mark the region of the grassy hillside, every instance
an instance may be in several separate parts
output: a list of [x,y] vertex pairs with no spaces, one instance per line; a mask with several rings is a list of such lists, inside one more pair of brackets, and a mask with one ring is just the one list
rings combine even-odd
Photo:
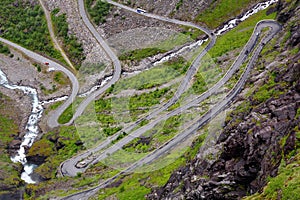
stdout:
[[9,144],[13,141],[14,137],[18,135],[18,131],[19,131],[17,122],[18,120],[16,114],[18,111],[14,106],[14,102],[8,97],[0,93],[0,139],[1,137],[0,144],[0,163],[1,167],[0,172],[0,195],[10,191],[12,191],[21,186],[23,182],[20,178],[21,165],[12,163],[9,156],[8,152],[8,148]]
[[68,24],[66,20],[66,15],[64,14],[57,14],[59,13],[59,9],[54,9],[51,13],[51,18],[53,23],[55,35],[59,37],[63,42],[63,48],[67,54],[69,58],[70,57],[72,64],[73,62],[77,70],[81,67],[81,63],[85,58],[84,54],[83,53],[83,48],[81,43],[79,43],[75,35],[69,33],[69,29]]
[[0,36],[19,44],[31,50],[39,52],[45,54],[49,56],[63,61],[63,60],[59,52],[55,50],[53,45],[51,42],[50,35],[48,31],[47,26],[46,20],[42,9],[36,0],[32,1],[12,0],[0,0],[0,13],[1,17],[0,28]]
[[96,24],[104,23],[106,21],[105,18],[108,14],[111,6],[107,2],[99,0],[85,0],[85,5],[90,16],[93,22]]
[[282,159],[278,175],[275,177],[269,178],[267,185],[263,190],[261,194],[258,193],[249,197],[243,198],[246,200],[259,200],[270,199],[297,200],[299,199],[300,189],[300,135],[299,126],[295,130],[297,141],[295,150],[289,155]]
[[[45,158],[45,163],[40,166],[36,171],[45,178],[49,180],[37,185],[28,185],[26,188],[26,199],[47,199],[53,196],[61,196],[96,185],[102,180],[112,176],[118,171],[100,163],[90,168],[86,173],[80,174],[73,179],[67,177],[61,178],[56,178],[56,169],[62,161],[70,157],[83,148],[75,126],[62,127],[44,135],[41,140],[35,143],[29,152],[29,156],[39,156]],[[187,153],[177,159],[173,164],[156,171],[138,174],[131,174],[120,178],[114,187],[103,189],[93,198],[98,199],[115,198],[122,199],[145,199],[145,195],[149,193],[152,188],[163,186],[168,180],[172,172],[195,156],[197,152],[206,136],[201,136]],[[96,100],[95,105],[96,117],[101,126],[97,130],[90,141],[93,144],[96,140],[96,134],[101,135],[103,131],[106,136],[112,135],[121,128],[118,123],[113,117],[119,116],[123,113],[117,113],[118,107],[112,108],[112,102],[117,106],[123,106],[117,103],[123,101],[128,102],[129,112],[126,114],[136,120],[138,116],[148,111],[152,106],[159,105],[162,99],[170,97],[169,88],[167,88],[127,98],[111,98]],[[187,67],[187,61],[177,63],[166,63],[169,65],[164,68],[155,68],[132,78],[122,80],[109,90],[112,94],[117,93],[125,89],[135,89],[139,90],[148,89],[165,83],[184,73]],[[263,194],[259,194],[248,198],[259,199],[275,198],[280,191],[285,199],[293,199],[295,193],[299,193],[298,184],[299,153],[297,149],[292,155],[288,155],[289,162],[282,161],[279,177],[269,179],[270,183],[265,189]],[[209,53],[213,60],[217,61],[220,56],[240,50],[247,41],[252,33],[254,26],[259,20],[269,18],[274,19],[276,14],[266,15],[266,11],[262,11],[241,24],[235,29],[219,37],[215,46],[211,49]],[[249,0],[241,1],[230,1],[217,1],[213,6],[210,12],[199,16],[198,20],[207,24],[211,27],[216,26],[233,15],[240,12],[243,7],[242,3],[247,4],[254,2]],[[213,71],[205,69],[209,65],[204,65],[201,72],[197,75],[198,79],[193,86],[194,91],[200,92],[204,92],[203,77],[209,84],[213,83],[221,72],[217,70]],[[257,90],[253,98],[258,101],[263,101],[272,96],[274,93],[269,93],[273,87],[274,77],[270,76],[270,82],[263,87]],[[94,18],[91,9],[96,13],[101,11],[106,5],[102,4],[101,1],[96,1],[96,5],[91,1],[87,1],[90,7],[90,15]],[[129,55],[125,55],[124,59],[135,60],[141,59],[145,52],[141,51],[134,51]],[[135,144],[126,150],[133,152],[137,151],[142,152],[148,152],[148,146],[138,146],[139,144]],[[174,127],[176,127],[176,121],[172,117],[163,132],[172,132]],[[71,106],[59,120],[67,120],[73,115]],[[105,11],[98,19],[94,19],[96,23],[100,23],[105,21]],[[299,128],[295,129],[297,140],[299,137]],[[248,104],[240,109],[249,109]],[[145,79],[149,79],[151,83],[145,83]],[[170,76],[170,71],[177,72]],[[151,53],[157,51],[153,48],[150,52]],[[238,108],[236,112],[243,111]],[[62,24],[65,24],[64,19],[62,19]],[[218,63],[219,68],[223,63]],[[231,5],[229,13],[228,5]],[[121,122],[129,122],[127,119]],[[85,132],[85,136],[91,133]],[[175,154],[170,154],[171,158]],[[285,188],[281,189],[284,184]],[[211,20],[216,18],[219,20]],[[161,76],[166,74],[169,76]],[[211,78],[211,82],[207,81]]]
[[215,28],[219,26],[224,22],[229,19],[237,16],[247,9],[247,5],[253,5],[256,3],[260,1],[258,0],[217,0],[212,3],[209,8],[208,8],[203,12],[199,14],[196,18],[196,21],[199,22],[205,23],[208,27],[213,28]]

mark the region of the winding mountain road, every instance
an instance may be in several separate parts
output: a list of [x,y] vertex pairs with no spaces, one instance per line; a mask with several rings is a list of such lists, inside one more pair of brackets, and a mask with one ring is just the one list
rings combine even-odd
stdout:
[[6,44],[7,45],[12,47],[20,51],[27,56],[35,61],[35,62],[43,64],[47,62],[48,64],[49,62],[49,67],[53,68],[55,70],[60,71],[67,75],[70,80],[72,84],[72,89],[71,93],[69,97],[62,105],[58,107],[48,119],[48,126],[52,128],[59,126],[59,124],[57,121],[59,117],[64,111],[66,109],[71,105],[75,98],[78,92],[79,88],[79,84],[77,79],[75,75],[70,71],[63,66],[56,62],[52,60],[34,52],[29,50],[3,38],[0,38],[0,41]]
[[[129,137],[124,138],[114,145],[106,149],[101,155],[91,162],[93,164],[119,150],[135,138],[140,136],[145,132],[153,127],[162,120],[181,113],[182,111],[198,104],[219,90],[230,78],[246,59],[257,43],[262,29],[267,27],[271,28],[270,34],[263,38],[255,49],[245,70],[241,77],[235,86],[221,102],[202,116],[193,124],[170,140],[167,143],[138,161],[128,168],[95,187],[88,190],[77,193],[62,199],[85,199],[94,194],[100,189],[108,185],[121,175],[132,172],[133,170],[142,165],[151,162],[167,152],[179,143],[193,135],[196,131],[227,107],[233,100],[243,87],[251,70],[254,63],[257,59],[263,47],[281,28],[279,24],[271,20],[266,20],[258,23],[251,37],[233,64],[223,78],[206,92],[177,109],[173,110],[131,133]],[[194,61],[190,67],[180,86],[176,92],[173,98],[161,107],[148,115],[144,118],[137,121],[133,124],[131,130],[139,124],[142,120],[147,119],[149,120],[157,116],[161,111],[165,110],[176,102],[180,96],[186,89],[191,79],[197,71],[199,66],[200,60],[215,43],[216,38],[212,32],[206,29],[190,23],[158,16],[152,14],[144,13],[145,16],[169,22],[197,28],[205,32],[212,39],[206,47],[198,56]],[[1,37],[0,41],[11,47],[15,48],[37,62],[42,63],[48,62],[50,67],[62,72],[66,74],[72,83],[72,90],[71,94],[65,103],[60,106],[48,120],[48,125],[51,127],[59,126],[57,119],[63,112],[73,101],[78,93],[79,85],[77,79],[73,73],[54,61],[24,48]],[[68,124],[71,124],[76,118],[82,114],[88,104],[97,96],[101,94],[119,79],[121,72],[121,65],[118,59],[114,53],[108,46],[90,22],[85,12],[83,0],[78,0],[79,10],[83,20],[88,28],[112,60],[115,72],[111,81],[102,88],[91,95],[82,102],[71,120]],[[84,171],[86,167],[79,170],[75,166],[78,161],[88,156],[94,150],[90,150],[81,155],[64,162],[61,168],[61,174],[73,176],[80,172]],[[94,149],[98,151],[108,146],[118,135],[115,135]],[[136,12],[136,10],[108,0],[108,2],[131,11]]]
[[[228,106],[243,87],[251,70],[253,65],[257,59],[263,47],[282,28],[277,22],[270,20],[265,20],[258,23],[255,28],[251,37],[233,64],[224,76],[212,87],[206,92],[190,101],[184,105],[162,116],[153,120],[146,125],[132,132],[129,136],[124,138],[114,145],[106,149],[101,155],[91,162],[91,164],[96,163],[119,150],[134,139],[140,136],[145,132],[151,129],[158,123],[175,115],[179,114],[183,111],[195,106],[213,94],[219,91],[220,87],[226,83],[247,58],[250,52],[254,51],[244,72],[234,87],[221,102],[202,116],[194,123],[159,148],[149,154],[118,174],[95,187],[88,190],[77,193],[62,199],[85,199],[94,194],[100,189],[108,185],[121,175],[131,172],[138,167],[151,162],[167,152],[172,148],[191,136],[200,128]],[[182,93],[186,90],[190,81],[197,71],[201,60],[208,50],[214,46],[217,37],[209,30],[191,23],[159,16],[147,13],[141,15],[164,21],[196,28],[202,30],[210,37],[211,41],[193,62],[175,94],[172,99],[162,106],[142,119],[136,121],[133,125],[123,129],[129,131],[138,125],[143,120],[150,120],[158,116],[158,114],[165,110],[176,102],[177,102]],[[91,23],[86,14],[83,0],[78,0],[79,11],[82,18],[87,27],[97,40],[111,59],[114,66],[114,74],[110,82],[86,98],[79,106],[69,124],[73,123],[75,119],[81,115],[89,103],[105,91],[112,85],[119,80],[121,73],[121,64],[117,57]],[[59,126],[57,120],[67,107],[71,105],[77,94],[79,89],[79,85],[77,79],[73,73],[58,63],[39,54],[33,52],[5,39],[0,38],[0,41],[20,51],[27,56],[37,62],[42,63],[48,62],[50,67],[57,71],[61,71],[67,75],[72,84],[72,90],[71,94],[65,103],[60,106],[48,120],[48,124],[51,128]],[[66,175],[74,176],[79,172],[83,171],[88,167],[79,169],[75,167],[76,163],[80,160],[87,157],[91,153],[95,152],[107,147],[119,134],[116,134],[97,147],[65,162],[61,166],[61,174]],[[270,33],[259,42],[258,47],[254,50],[260,36],[261,30],[269,26],[271,29]],[[107,0],[109,3],[130,11],[136,12],[136,10],[109,0]]]
[[[75,167],[76,163],[94,153],[106,147],[122,133],[125,132],[129,132],[139,125],[142,121],[151,119],[158,116],[157,115],[167,109],[172,105],[177,102],[181,95],[185,92],[188,87],[189,83],[194,76],[198,70],[200,66],[200,62],[203,57],[214,45],[216,41],[216,37],[213,32],[206,28],[196,25],[192,23],[164,17],[152,14],[147,13],[145,14],[141,14],[148,17],[171,23],[192,27],[200,30],[207,34],[210,39],[209,43],[204,49],[196,58],[192,63],[187,72],[180,85],[172,98],[167,102],[161,106],[144,117],[139,119],[134,123],[126,127],[117,133],[112,136],[108,138],[102,143],[98,146],[72,158],[65,161],[61,164],[60,171],[61,175],[75,176],[79,172],[83,172],[86,168],[79,169]],[[78,0],[78,4],[81,16],[84,22],[94,36],[99,42],[107,52],[111,59],[115,61],[115,73],[111,81],[102,88],[96,92],[91,95],[81,103],[69,123],[65,125],[69,125],[74,122],[75,119],[80,116],[91,101],[92,101],[106,90],[114,83],[118,80],[121,72],[121,67],[118,59],[105,42],[91,23],[88,18],[85,9],[83,0]],[[127,6],[108,0],[107,2],[114,5],[132,12],[136,13],[136,10]],[[141,133],[145,132],[139,129]],[[149,130],[146,126],[145,130]]]
[[[188,70],[187,73],[178,89],[172,99],[147,115],[145,117],[141,118],[132,124],[124,128],[120,131],[112,136],[107,138],[106,140],[96,147],[73,157],[63,162],[60,168],[60,173],[65,176],[75,176],[79,172],[83,172],[91,165],[96,163],[122,148],[124,146],[147,131],[153,128],[158,123],[182,112],[200,103],[218,91],[232,76],[245,60],[254,47],[258,37],[257,32],[260,32],[259,27],[256,28],[248,42],[243,49],[233,64],[224,76],[212,87],[207,91],[201,95],[182,106],[150,122],[146,125],[136,130],[129,135],[110,147],[109,146],[113,140],[117,139],[118,136],[124,132],[128,133],[139,125],[143,120],[151,120],[156,117],[160,113],[168,108],[172,105],[177,102],[182,93],[187,89],[188,84],[199,68],[201,59],[214,44],[216,40],[216,36],[209,30],[189,22],[185,22],[174,19],[171,19],[147,13],[142,13],[141,15],[172,23],[193,27],[201,30],[208,34],[211,39],[210,43],[206,47],[196,58]],[[78,162],[87,158],[91,155],[108,147],[101,155],[89,160],[88,164],[84,167],[80,168],[75,167]],[[109,0],[107,2],[124,9],[136,13],[137,10]]]
[[[122,139],[112,146],[103,151],[100,155],[89,161],[88,165],[81,168],[77,168],[76,165],[79,161],[84,159],[92,153],[94,153],[109,146],[111,142],[117,138],[118,134],[112,136],[98,146],[94,149],[90,149],[89,151],[72,158],[64,162],[61,168],[61,172],[63,175],[74,176],[79,172],[84,172],[89,166],[98,162],[106,158],[110,155],[119,150],[126,145],[136,138],[141,136],[142,134],[151,129],[156,125],[162,121],[179,114],[184,111],[202,102],[213,94],[218,92],[221,88],[232,76],[247,58],[249,54],[253,49],[258,40],[261,29],[267,26],[273,27],[271,21],[267,23],[266,22],[262,25],[258,24],[255,28],[252,35],[237,58],[224,76],[212,87],[202,94],[176,109],[165,114],[151,121],[147,124],[145,126],[141,127],[134,131],[128,136]],[[135,122],[131,127],[136,127],[139,122]]]
[[[74,121],[76,119],[81,115],[89,104],[98,96],[104,92],[112,85],[118,81],[121,75],[121,64],[114,52],[111,49],[106,43],[89,20],[89,19],[86,13],[83,0],[78,0],[78,6],[81,17],[84,22],[86,26],[95,38],[97,41],[102,47],[110,58],[114,66],[114,73],[112,79],[105,85],[98,90],[94,92],[91,94],[81,102],[70,121],[63,125],[71,125]],[[64,106],[63,110],[62,108],[58,108],[56,112],[50,116],[48,122],[48,126],[52,128],[60,126],[59,125],[58,120],[59,116],[63,113],[66,108]],[[76,95],[72,98],[74,100]],[[71,105],[72,102],[67,105]],[[77,91],[78,93],[78,89],[77,87]]]
[[[149,120],[156,116],[161,112],[165,110],[177,102],[180,97],[186,90],[191,80],[197,72],[199,67],[200,67],[200,62],[203,57],[214,45],[216,41],[216,35],[210,30],[204,27],[199,26],[190,22],[181,21],[176,19],[173,19],[157,15],[150,13],[140,13],[140,15],[166,22],[190,27],[195,28],[202,31],[203,32],[210,38],[210,42],[209,43],[205,48],[196,58],[192,63],[187,72],[185,76],[181,82],[180,85],[174,95],[170,100],[160,107],[149,114],[144,118],[139,120],[142,120],[140,121],[146,120],[144,119]],[[115,2],[111,0],[106,0],[108,3],[118,7],[137,14],[137,10],[119,3]]]
[[[276,22],[272,20],[264,20],[257,23],[256,27],[249,41],[245,47],[253,49],[258,40],[259,35],[262,29],[267,27],[271,27],[270,33],[261,40],[256,49],[255,49],[251,58],[247,65],[245,70],[240,78],[236,84],[231,91],[227,94],[225,98],[214,107],[207,112],[203,115],[194,123],[186,129],[179,134],[174,137],[162,146],[149,154],[132,165],[124,170],[95,187],[63,198],[65,200],[83,200],[95,194],[98,190],[107,186],[116,180],[120,176],[131,172],[138,167],[151,162],[167,152],[175,146],[192,136],[196,131],[208,122],[227,107],[232,102],[234,98],[242,89],[253,66],[265,44],[271,40],[274,36],[276,34],[281,30],[281,26]],[[248,52],[243,52],[244,54],[248,54]],[[241,61],[240,65],[243,63]],[[254,40],[254,42],[250,41]]]
[[114,73],[112,79],[106,84],[98,90],[93,93],[86,98],[79,106],[76,110],[72,118],[66,125],[69,125],[73,123],[75,119],[77,119],[83,113],[86,108],[95,98],[103,93],[114,84],[118,81],[121,75],[121,64],[118,58],[115,54],[100,35],[88,18],[84,5],[84,1],[82,0],[78,0],[78,6],[81,17],[86,26],[101,46],[105,51],[110,58],[114,66]]

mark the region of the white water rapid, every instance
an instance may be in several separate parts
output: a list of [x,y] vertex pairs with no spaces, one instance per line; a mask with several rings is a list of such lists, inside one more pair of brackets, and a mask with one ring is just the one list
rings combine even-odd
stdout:
[[27,122],[25,129],[26,131],[24,137],[24,138],[17,153],[14,157],[10,157],[13,162],[19,162],[24,166],[24,170],[21,175],[21,179],[28,183],[34,183],[36,182],[32,179],[30,175],[32,174],[34,169],[37,165],[29,164],[27,161],[25,153],[25,148],[27,148],[31,147],[33,143],[39,132],[38,123],[38,122],[41,117],[43,112],[43,108],[40,102],[39,103],[38,95],[36,89],[30,87],[14,85],[10,83],[9,82],[6,76],[0,68],[0,86],[2,86],[9,89],[15,90],[19,90],[23,91],[25,95],[27,95],[31,98],[32,102],[32,110]]

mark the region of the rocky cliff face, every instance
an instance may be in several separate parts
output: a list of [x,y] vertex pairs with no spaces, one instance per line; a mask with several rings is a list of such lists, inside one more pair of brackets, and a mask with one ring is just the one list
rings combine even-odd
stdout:
[[[239,99],[247,100],[239,106],[236,109],[227,120],[223,131],[217,140],[215,146],[216,149],[220,149],[218,156],[214,158],[203,158],[200,154],[186,165],[173,173],[167,183],[164,187],[155,189],[148,195],[148,199],[240,199],[241,197],[261,191],[267,182],[267,178],[276,176],[278,172],[278,168],[282,159],[290,152],[295,149],[295,142],[300,139],[296,137],[296,130],[299,130],[300,118],[299,114],[300,100],[300,64],[299,41],[300,37],[299,14],[299,0],[289,4],[285,3],[280,3],[278,7],[278,20],[283,23],[284,27],[282,31],[273,41],[272,47],[264,53],[257,63],[257,65],[266,67],[259,73],[257,68],[253,70],[252,75],[245,88],[256,87],[253,93],[246,97],[241,95]],[[270,59],[270,55],[276,53],[276,57]],[[287,31],[290,35],[286,36]]]

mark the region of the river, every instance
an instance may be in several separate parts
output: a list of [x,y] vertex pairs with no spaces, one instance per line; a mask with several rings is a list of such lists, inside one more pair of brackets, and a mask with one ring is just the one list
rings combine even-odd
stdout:
[[[218,36],[223,34],[228,31],[236,27],[240,22],[244,21],[256,13],[267,8],[274,3],[278,2],[278,0],[270,0],[268,1],[256,4],[255,6],[245,13],[239,17],[233,18],[235,19],[230,20],[225,24],[216,29],[217,30],[213,33]],[[177,51],[170,54],[164,57],[153,63],[154,66],[156,66],[170,60],[172,58],[182,54],[193,49],[197,48],[207,41],[207,39],[203,40],[199,40],[189,45],[183,47]]]
[[[28,120],[25,128],[26,132],[25,132],[23,141],[20,146],[20,148],[15,156],[10,159],[14,162],[20,162],[24,166],[23,171],[21,175],[21,179],[28,183],[36,183],[31,177],[32,172],[37,166],[33,164],[28,164],[25,153],[25,148],[31,147],[36,137],[38,136],[39,132],[38,122],[42,116],[43,110],[43,105],[47,103],[53,103],[53,102],[65,100],[67,96],[60,97],[55,99],[47,100],[49,101],[40,102],[38,97],[37,90],[33,88],[26,86],[20,86],[9,83],[8,79],[0,68],[0,85],[13,90],[19,90],[23,91],[25,95],[27,95],[31,98],[32,102],[32,110]],[[234,28],[240,23],[259,11],[267,8],[274,3],[278,2],[278,0],[271,0],[256,4],[254,7],[241,16],[236,18],[229,21],[224,25],[219,28],[214,32],[216,35],[220,35]],[[201,46],[206,40],[200,40],[187,46],[185,46],[177,51],[168,55],[157,61],[153,65],[155,66],[162,63],[167,61],[174,57],[179,55],[188,50]],[[107,83],[112,77],[108,77],[102,81],[100,85],[96,85],[88,91],[80,95],[82,98],[89,95]],[[132,73],[138,73],[139,71]]]
[[33,88],[26,86],[20,86],[12,84],[8,81],[7,77],[0,68],[0,86],[2,86],[8,89],[15,90],[19,90],[23,91],[24,94],[29,96],[31,98],[32,104],[32,109],[26,125],[25,130],[24,138],[17,153],[14,157],[11,157],[11,159],[14,163],[19,162],[23,165],[24,169],[21,175],[21,179],[25,181],[27,183],[35,183],[35,181],[31,178],[31,174],[33,173],[34,168],[38,167],[37,166],[33,164],[29,164],[27,161],[25,153],[25,148],[27,148],[31,147],[36,137],[38,136],[39,132],[38,122],[42,116],[43,110],[44,110],[38,97],[37,90]]

